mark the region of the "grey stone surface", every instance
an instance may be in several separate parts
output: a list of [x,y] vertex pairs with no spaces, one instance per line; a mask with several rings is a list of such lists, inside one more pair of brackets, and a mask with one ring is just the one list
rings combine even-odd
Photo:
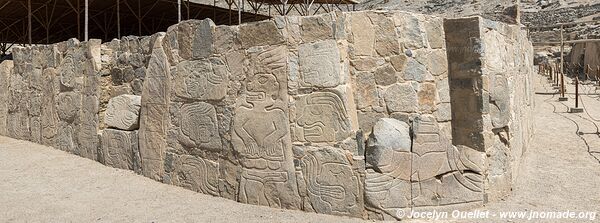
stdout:
[[411,152],[412,142],[410,132],[410,126],[406,123],[396,119],[386,118],[382,118],[377,121],[367,143],[366,154],[366,163],[377,172],[391,177],[395,179],[410,180],[411,172]]
[[363,197],[360,187],[360,181],[359,176],[354,170],[353,166],[347,158],[347,152],[342,149],[330,147],[317,148],[315,147],[303,147],[304,156],[300,160],[300,165],[305,186],[308,201],[304,205],[309,205],[311,209],[318,213],[342,215],[358,217],[362,217],[363,203]]
[[0,109],[0,135],[7,135],[7,125],[8,105],[7,107],[8,101],[7,102],[9,90],[8,89],[9,83],[8,83],[10,75],[14,66],[13,61],[7,60],[0,63],[0,102],[3,106]]
[[300,73],[300,82],[302,87],[335,87],[340,84],[341,79],[340,75],[341,71],[340,66],[340,54],[338,49],[334,40],[327,40],[314,43],[301,45],[298,49]]
[[106,129],[102,131],[101,138],[102,160],[105,165],[117,168],[129,170],[134,170],[138,173],[141,166],[139,154],[138,131],[127,131],[112,129]]
[[141,104],[141,96],[131,95],[121,95],[110,99],[108,104],[104,120],[106,125],[110,127],[122,130],[135,130],[139,128],[139,119]]
[[394,112],[414,112],[418,111],[418,98],[417,93],[411,84],[403,83],[399,83],[391,86],[386,90],[384,96],[388,111],[391,113]]
[[508,192],[520,159],[531,135],[531,46],[520,27],[481,21],[478,17],[456,21],[397,11],[360,11],[333,13],[302,17],[289,16],[235,26],[217,26],[209,20],[189,20],[172,26],[165,32],[146,37],[125,37],[105,43],[95,40],[80,42],[74,39],[56,44],[13,48],[14,68],[7,73],[5,62],[0,67],[0,104],[0,134],[41,143],[118,168],[129,169],[152,179],[208,194],[251,204],[329,214],[384,220],[396,220],[396,211],[447,208],[460,209],[468,205],[481,205],[485,196],[495,199]]

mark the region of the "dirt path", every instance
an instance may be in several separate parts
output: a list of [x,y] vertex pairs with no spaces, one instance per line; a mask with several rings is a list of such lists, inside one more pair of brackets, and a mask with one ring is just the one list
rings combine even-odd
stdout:
[[162,184],[127,171],[107,167],[93,161],[47,147],[3,137],[0,137],[0,222],[362,222],[354,219],[294,211],[273,209],[265,207],[241,204],[233,201],[201,194],[173,186]]
[[[27,142],[0,137],[0,221],[5,222],[173,222],[362,222],[357,219],[353,219],[240,204],[233,201],[200,194],[180,188],[159,183],[130,172],[106,167],[96,162],[65,153],[61,151]],[[570,114],[565,111],[575,103],[572,98],[567,102],[557,102],[558,95],[536,94],[536,134],[523,159],[513,194],[507,200],[488,204],[479,210],[495,213],[503,211],[600,211],[600,137],[597,133],[600,125],[600,97],[589,95],[581,100],[589,113]],[[540,76],[536,84],[536,92],[554,92]],[[487,220],[506,222],[522,222],[522,219],[501,219],[497,216]],[[595,87],[583,86],[582,92],[595,93]],[[545,222],[556,222],[555,218]],[[571,85],[568,92],[573,92]],[[478,223],[482,220],[471,220]]]

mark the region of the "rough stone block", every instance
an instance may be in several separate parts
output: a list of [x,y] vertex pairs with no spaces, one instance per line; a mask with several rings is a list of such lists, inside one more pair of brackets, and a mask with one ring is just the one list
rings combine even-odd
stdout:
[[182,98],[196,100],[222,100],[227,94],[229,79],[229,72],[223,61],[217,58],[213,58],[207,59],[180,62],[177,66],[177,72],[174,76],[173,88],[176,95]]
[[300,182],[305,185],[308,202],[305,206],[305,209],[311,209],[318,213],[362,217],[362,213],[364,209],[363,196],[360,186],[360,180],[358,174],[348,159],[349,153],[343,149],[331,147],[303,147],[304,156],[299,159],[300,166],[304,182]]
[[335,41],[333,40],[324,41],[313,43],[300,45],[298,50],[300,73],[301,74],[300,81],[302,87],[335,87],[340,84],[341,78],[340,53]]
[[188,155],[180,155],[168,153],[166,160],[169,160],[171,164],[165,164],[170,167],[166,169],[167,172],[170,176],[171,183],[194,191],[215,196],[219,196],[219,163],[199,157]]
[[387,106],[387,110],[391,113],[396,112],[418,112],[418,98],[417,93],[411,84],[407,83],[398,83],[391,86],[385,90],[384,96],[385,102]]
[[387,118],[381,118],[375,125],[367,143],[366,154],[366,161],[370,168],[372,168],[378,173],[384,174],[395,179],[410,180],[411,172],[411,146],[410,126],[406,123],[395,119]]
[[129,170],[134,170],[138,173],[141,166],[141,161],[139,156],[138,131],[125,131],[113,129],[105,129],[102,133],[102,150],[103,160],[105,165],[117,168]]
[[333,38],[333,24],[332,14],[324,14],[316,16],[300,17],[300,25],[301,37],[303,42],[307,43],[319,40],[324,40],[328,39]]
[[260,46],[275,45],[280,44],[284,42],[284,38],[277,27],[274,22],[270,20],[253,23],[243,24],[239,26],[240,34],[240,38],[243,48],[249,48],[255,46]]
[[296,101],[296,117],[295,124],[300,128],[296,133],[296,138],[301,141],[316,142],[331,142],[340,141],[348,137],[352,130],[352,125],[348,108],[344,99],[340,94],[333,92],[316,92],[306,95],[300,96]]
[[14,65],[13,61],[7,60],[0,63],[0,104],[3,106],[0,106],[0,135],[7,136],[7,127],[8,105],[9,93],[8,89],[10,76]]
[[106,125],[117,129],[126,130],[135,130],[139,128],[139,119],[141,104],[141,96],[131,95],[120,95],[109,100],[104,120]]
[[166,147],[166,130],[168,122],[168,106],[170,81],[168,77],[170,76],[169,62],[163,46],[163,42],[164,34],[157,34],[152,46],[152,55],[149,62],[145,81],[143,86],[141,107],[139,137],[140,155],[142,162],[142,171],[144,176],[157,180],[161,180],[164,173],[164,154]]

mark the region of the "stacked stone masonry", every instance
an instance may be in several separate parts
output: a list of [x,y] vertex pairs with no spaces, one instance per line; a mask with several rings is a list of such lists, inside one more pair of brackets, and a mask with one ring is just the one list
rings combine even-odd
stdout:
[[14,61],[5,61],[0,66],[0,101],[5,106],[0,110],[0,134],[47,145],[119,168],[131,170],[158,181],[249,204],[371,219],[395,219],[397,210],[452,208],[464,208],[481,205],[490,197],[502,197],[510,189],[514,171],[532,133],[530,119],[532,104],[530,92],[533,51],[526,35],[518,26],[492,22],[477,17],[444,21],[440,18],[397,11],[361,11],[302,17],[276,17],[271,20],[232,26],[216,26],[209,20],[182,22],[150,37],[127,37],[107,43],[69,41],[55,44],[14,49]]

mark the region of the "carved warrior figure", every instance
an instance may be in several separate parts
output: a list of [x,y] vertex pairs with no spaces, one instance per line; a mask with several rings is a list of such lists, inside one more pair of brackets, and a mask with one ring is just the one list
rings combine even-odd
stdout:
[[[283,151],[285,147],[283,138],[289,133],[285,122],[286,118],[285,114],[281,108],[274,108],[274,99],[278,98],[278,93],[279,85],[276,80],[275,76],[268,74],[258,74],[254,79],[249,82],[247,87],[248,91],[246,101],[253,107],[240,107],[236,116],[236,123],[240,123],[235,128],[236,134],[242,139],[245,149],[240,153],[246,158],[252,160],[263,159],[267,162],[269,169],[278,169],[279,162],[283,161],[284,156]],[[256,167],[252,165],[248,167]]]
[[341,99],[337,94],[330,92],[316,92],[303,97],[298,101],[298,117],[296,121],[298,125],[302,127],[304,138],[304,140],[312,142],[331,142],[342,138],[337,136],[349,131],[350,131],[350,122],[346,113],[346,109]]
[[234,137],[238,139],[234,144],[234,148],[240,153],[243,169],[239,192],[240,202],[273,206],[281,206],[281,201],[276,197],[280,190],[278,185],[288,182],[289,175],[286,169],[284,150],[288,148],[289,134],[288,120],[283,108],[276,106],[275,100],[279,100],[279,93],[280,87],[275,76],[271,74],[258,74],[248,78],[247,95],[245,101],[246,105],[240,105],[236,111],[236,116],[234,120]]

